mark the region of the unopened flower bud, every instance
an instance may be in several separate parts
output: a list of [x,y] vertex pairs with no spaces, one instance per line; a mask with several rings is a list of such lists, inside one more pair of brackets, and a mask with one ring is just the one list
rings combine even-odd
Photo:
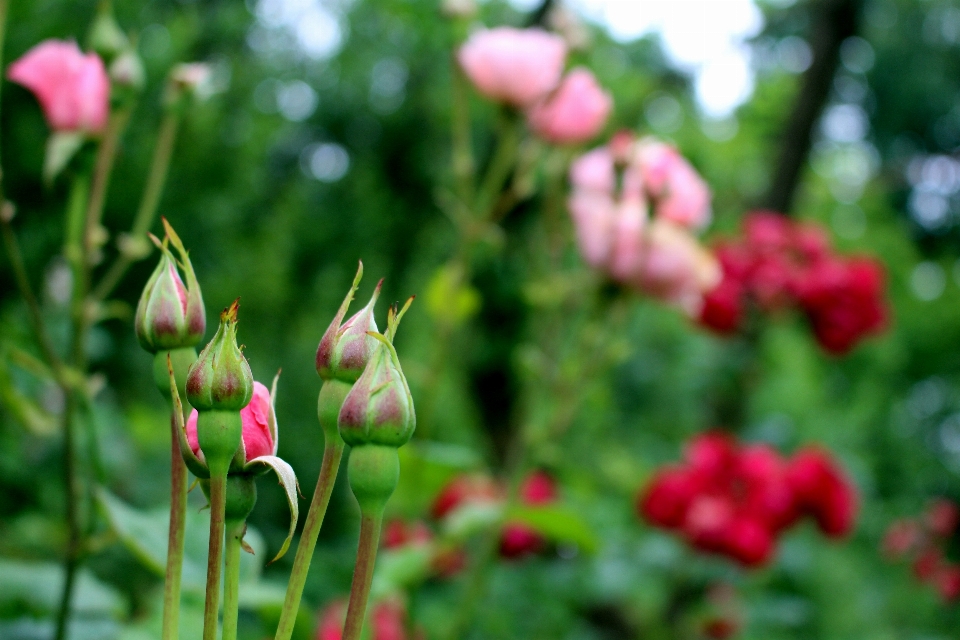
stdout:
[[377,347],[378,341],[367,333],[378,331],[373,313],[374,307],[382,286],[382,280],[378,283],[368,304],[344,323],[343,320],[363,273],[362,262],[359,267],[352,286],[336,315],[321,339],[316,353],[316,366],[319,376],[325,380],[335,379],[350,383],[354,382],[359,378]]
[[[202,338],[205,331],[205,314],[201,291],[188,255],[179,238],[165,219],[166,237],[162,243],[151,236],[161,251],[161,260],[142,293],[136,312],[135,328],[138,339],[142,347],[152,353],[195,346]],[[182,281],[178,268],[178,263],[168,248],[171,243],[180,255],[179,264],[186,276],[186,284]]]
[[146,78],[146,73],[142,61],[134,49],[130,48],[118,55],[111,63],[108,70],[109,76],[115,87],[129,88],[137,93],[144,88]]
[[131,47],[129,39],[117,22],[112,10],[111,2],[102,2],[91,26],[88,35],[88,44],[91,49],[107,61],[111,60]]
[[213,86],[211,82],[212,72],[210,65],[203,63],[184,63],[176,66],[171,70],[165,91],[164,102],[169,108],[178,108],[184,106],[190,98],[205,99],[214,93]]
[[371,444],[398,448],[409,441],[415,428],[416,420],[412,397],[392,341],[399,320],[409,306],[409,302],[398,315],[391,310],[386,337],[376,333],[379,343],[368,365],[345,399],[338,418],[338,426],[344,442],[352,446]]
[[236,342],[238,299],[221,313],[219,330],[201,353],[197,361],[189,371],[186,388],[188,399],[192,406],[201,411],[240,411],[249,403],[253,393],[253,380],[250,368]]

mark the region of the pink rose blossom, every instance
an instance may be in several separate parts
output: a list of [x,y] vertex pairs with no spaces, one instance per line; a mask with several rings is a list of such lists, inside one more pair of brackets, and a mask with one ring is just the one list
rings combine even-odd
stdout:
[[98,133],[105,127],[109,110],[110,84],[102,61],[95,53],[83,54],[74,42],[46,40],[31,49],[8,68],[7,79],[22,85],[34,93],[40,103],[49,126],[55,131],[80,131]]
[[657,218],[651,223],[636,283],[642,291],[658,299],[678,305],[691,315],[698,315],[703,303],[703,296],[720,282],[721,272],[716,259],[685,229],[667,220]]
[[674,147],[652,139],[646,139],[639,142],[636,154],[636,160],[644,177],[646,187],[650,196],[654,200],[657,216],[688,228],[701,228],[709,222],[711,215],[710,203],[711,195],[709,188],[693,168]]
[[[276,436],[276,418],[270,392],[265,385],[255,381],[251,401],[240,412],[242,423],[242,445],[244,449],[245,464],[259,457],[276,455],[278,444]],[[205,459],[200,449],[197,432],[198,411],[193,409],[186,424],[186,435],[187,441],[196,456],[205,462]]]
[[596,136],[605,124],[613,105],[611,96],[598,85],[593,74],[585,68],[579,67],[567,74],[554,94],[545,101],[534,106],[528,113],[528,120],[533,131],[548,142],[559,144],[565,144],[585,142]]
[[562,37],[537,29],[515,29],[508,26],[474,32],[460,48],[457,56],[460,64],[469,79],[482,94],[489,98],[522,108],[530,107],[556,88],[561,78],[567,51],[566,45]]

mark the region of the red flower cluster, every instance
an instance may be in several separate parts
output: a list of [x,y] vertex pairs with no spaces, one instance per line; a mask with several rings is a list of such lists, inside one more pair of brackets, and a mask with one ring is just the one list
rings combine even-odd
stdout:
[[[432,513],[435,518],[441,519],[463,506],[470,504],[503,502],[505,492],[491,479],[485,476],[465,475],[453,479],[441,492],[434,501]],[[511,559],[538,552],[543,548],[545,541],[541,535],[522,523],[507,522],[501,534],[499,551],[502,557]],[[555,481],[543,471],[535,471],[525,479],[520,488],[519,497],[522,504],[533,506],[550,504],[558,499]]]
[[777,536],[795,523],[803,515],[811,515],[826,535],[839,538],[853,529],[858,499],[854,487],[828,452],[812,447],[802,449],[790,459],[783,459],[772,447],[763,444],[739,445],[733,437],[717,430],[697,435],[687,444],[684,464],[661,468],[639,496],[637,507],[641,516],[655,526],[680,531],[692,546],[700,550],[726,555],[749,567],[764,565],[774,553]]
[[777,213],[758,210],[744,217],[742,239],[723,241],[714,248],[724,273],[719,285],[706,295],[700,318],[701,324],[721,334],[734,334],[744,323],[747,305],[751,303],[762,312],[774,312],[794,305],[802,310],[809,320],[817,340],[824,349],[835,354],[847,353],[863,336],[880,332],[885,325],[887,314],[884,298],[884,270],[876,260],[864,257],[845,258],[833,253],[825,231],[819,226],[808,223],[797,223]]
[[960,564],[949,561],[944,554],[944,548],[960,522],[960,509],[949,500],[939,499],[932,503],[920,519],[906,518],[894,521],[888,529],[881,544],[882,551],[889,560],[911,559],[913,572],[919,582],[933,585],[946,603],[960,599]]

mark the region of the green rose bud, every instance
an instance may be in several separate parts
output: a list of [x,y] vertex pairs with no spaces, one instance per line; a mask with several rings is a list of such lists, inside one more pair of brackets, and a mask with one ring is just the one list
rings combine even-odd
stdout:
[[[151,235],[151,239],[161,249],[161,260],[145,287],[138,304],[135,319],[135,331],[142,347],[152,353],[195,346],[202,338],[206,328],[204,307],[201,292],[189,256],[172,227],[164,220],[166,235],[162,243]],[[168,248],[172,244],[180,256],[179,265],[186,277],[186,285],[181,278],[177,261]]]
[[189,369],[186,387],[187,397],[192,406],[201,412],[205,410],[232,411],[238,412],[249,403],[253,392],[253,379],[250,367],[237,344],[236,338],[239,303],[239,298],[220,314],[220,327],[214,337],[201,352],[196,363]]
[[88,46],[108,63],[123,52],[131,48],[131,43],[115,19],[110,2],[103,1],[100,6],[88,33]]
[[350,383],[354,382],[360,377],[376,348],[377,340],[369,335],[369,332],[377,332],[377,327],[373,314],[374,307],[382,286],[382,280],[378,283],[368,304],[345,322],[343,321],[363,273],[363,267],[361,262],[352,286],[336,315],[321,339],[316,356],[316,366],[319,376],[325,380],[335,379]]
[[414,432],[416,421],[412,397],[392,341],[400,319],[412,301],[412,297],[398,314],[391,308],[386,335],[371,333],[379,343],[364,371],[344,400],[338,418],[338,427],[344,442],[354,447],[369,444],[398,448],[408,442]]

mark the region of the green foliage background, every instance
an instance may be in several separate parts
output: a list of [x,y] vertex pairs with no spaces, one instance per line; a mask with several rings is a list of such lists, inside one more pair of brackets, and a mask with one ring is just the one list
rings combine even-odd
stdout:
[[[149,80],[121,150],[106,210],[106,226],[124,230],[137,206],[152,148],[164,75],[175,61],[211,60],[226,90],[191,110],[182,128],[161,209],[191,250],[211,318],[238,295],[242,301],[240,335],[256,378],[265,381],[282,367],[279,398],[280,455],[294,466],[308,495],[319,470],[323,441],[314,413],[320,382],[312,365],[315,348],[362,258],[367,275],[359,299],[383,276],[386,302],[419,294],[396,340],[420,413],[420,429],[450,450],[411,445],[434,475],[404,483],[392,506],[399,515],[418,516],[453,467],[501,469],[506,443],[522,423],[546,424],[569,409],[569,429],[534,448],[530,463],[550,469],[561,482],[564,501],[597,538],[596,552],[563,553],[495,567],[469,638],[692,638],[705,584],[721,578],[739,586],[746,618],[743,638],[955,638],[960,613],[913,579],[907,566],[886,564],[876,547],[892,518],[917,514],[932,496],[960,497],[960,348],[957,227],[929,234],[906,217],[905,165],[917,153],[952,153],[960,142],[958,111],[960,49],[928,25],[960,10],[949,0],[870,0],[862,35],[873,46],[877,61],[868,75],[871,132],[882,166],[858,203],[867,223],[860,237],[834,237],[843,252],[872,252],[887,265],[893,321],[889,331],[839,360],[822,354],[800,318],[787,315],[765,329],[756,346],[716,339],[652,301],[618,297],[598,319],[584,311],[591,302],[566,275],[584,276],[572,245],[566,247],[564,279],[538,264],[540,199],[525,203],[506,221],[503,245],[480,243],[468,257],[473,274],[465,306],[477,295],[480,307],[452,333],[456,347],[439,360],[437,336],[451,307],[436,274],[452,255],[457,232],[436,205],[437,188],[450,187],[450,53],[459,36],[432,1],[357,0],[346,9],[343,51],[322,63],[282,49],[255,52],[253,3],[236,0],[115,0],[117,20],[138,36]],[[742,438],[772,442],[784,450],[819,441],[840,456],[862,492],[862,515],[856,533],[845,543],[829,543],[806,525],[787,535],[771,568],[748,574],[720,560],[698,557],[635,518],[633,498],[656,464],[677,459],[682,441],[712,424],[742,357],[756,357],[759,374],[753,387],[732,391],[742,404]],[[149,357],[137,347],[129,315],[153,266],[153,258],[135,266],[117,293],[128,315],[102,324],[90,346],[94,367],[108,382],[98,397],[95,436],[102,450],[103,488],[141,511],[125,526],[108,527],[109,497],[100,499],[99,547],[88,557],[84,607],[76,628],[87,637],[148,637],[160,580],[150,569],[150,519],[163,530],[169,444],[164,403],[153,389]],[[0,416],[0,638],[45,638],[57,578],[34,567],[58,560],[64,542],[60,437],[48,423],[23,419],[18,393],[57,404],[48,387],[16,365],[10,348],[34,349],[8,264],[0,264]],[[621,45],[592,30],[592,47],[575,55],[613,92],[617,108],[608,129],[652,130],[644,115],[651,99],[666,93],[680,102],[684,124],[670,135],[715,189],[715,233],[732,232],[765,190],[798,85],[798,77],[775,67],[759,73],[755,96],[737,112],[737,136],[720,143],[703,134],[686,78],[669,67],[654,37]],[[46,127],[30,93],[6,82],[0,119],[5,189],[19,209],[15,224],[37,287],[57,273],[66,180],[47,188],[39,181]],[[354,500],[343,482],[335,491],[305,596],[313,612],[348,589],[358,519]],[[96,8],[93,0],[13,2],[4,59],[10,61],[43,38],[82,38]],[[266,568],[250,593],[241,627],[248,638],[269,637],[292,556]],[[458,607],[463,579],[428,583],[410,599],[412,615],[434,637]],[[286,535],[286,507],[281,489],[263,481],[251,523],[263,536],[261,561]],[[795,215],[834,227],[844,214],[823,176],[807,168]],[[382,59],[401,60],[409,71],[401,106],[386,114],[371,99],[371,71]],[[333,141],[349,151],[349,172],[336,183],[319,182],[302,169],[304,148]],[[301,123],[285,120],[270,101],[277,82],[306,81],[320,97],[316,112]],[[764,7],[769,23],[758,44],[806,33],[808,2]],[[921,301],[910,288],[913,269],[923,259],[939,264],[948,276],[942,296]],[[473,133],[481,161],[490,153],[497,112],[474,96]],[[485,24],[521,24],[525,17],[497,1],[481,7]],[[53,328],[65,327],[66,310],[48,297],[44,305]],[[600,335],[606,350],[577,350],[583,335]],[[307,638],[313,613],[307,611],[300,630]]]

